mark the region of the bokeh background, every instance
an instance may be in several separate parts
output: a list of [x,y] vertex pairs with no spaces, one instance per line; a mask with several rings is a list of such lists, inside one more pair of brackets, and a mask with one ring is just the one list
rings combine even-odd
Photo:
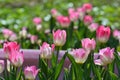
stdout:
[[116,28],[120,29],[120,0],[0,0],[0,39],[4,39],[2,33],[2,28],[9,28],[9,29],[14,31],[15,33],[19,33],[23,26],[28,27],[30,32],[33,33],[32,30],[34,27],[35,26],[32,21],[34,17],[38,17],[42,18],[42,25],[44,28],[48,28],[50,23],[49,21],[51,16],[50,14],[50,10],[53,8],[57,9],[58,11],[64,15],[68,15],[67,12],[68,8],[73,7],[75,8],[78,7],[82,6],[85,3],[91,3],[93,6],[94,7],[92,12],[91,15],[94,16],[94,21],[107,26],[111,26],[112,29]]

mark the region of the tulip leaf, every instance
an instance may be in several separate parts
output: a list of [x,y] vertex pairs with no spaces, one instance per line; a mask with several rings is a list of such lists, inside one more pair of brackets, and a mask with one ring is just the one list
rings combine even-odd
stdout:
[[63,80],[68,80],[68,78],[69,72],[67,68],[65,68],[64,71],[64,76]]
[[111,80],[118,80],[118,76],[114,73],[110,71],[109,70],[110,77],[111,75]]
[[42,75],[43,73],[46,78],[48,77],[48,66],[44,59],[41,59],[39,56],[39,68],[41,69]]
[[58,80],[58,78],[63,67],[64,63],[67,53],[65,53],[65,54],[62,58],[57,66],[56,66],[54,74],[55,74],[54,79],[52,80]]

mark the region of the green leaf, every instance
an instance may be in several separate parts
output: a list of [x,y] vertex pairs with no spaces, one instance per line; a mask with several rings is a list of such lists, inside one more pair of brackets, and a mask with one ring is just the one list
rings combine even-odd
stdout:
[[64,63],[67,53],[65,53],[65,54],[58,65],[57,66],[55,70],[55,74],[54,72],[55,75],[53,80],[58,80],[58,78],[63,67]]
[[114,73],[110,71],[109,70],[110,77],[111,75],[111,80],[118,80],[118,76]]

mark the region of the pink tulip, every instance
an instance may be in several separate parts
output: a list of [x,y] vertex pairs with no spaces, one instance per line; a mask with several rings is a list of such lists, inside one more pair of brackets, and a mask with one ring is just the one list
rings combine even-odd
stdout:
[[74,22],[78,20],[79,16],[79,13],[77,12],[71,12],[69,15],[70,20]]
[[96,31],[98,27],[98,24],[96,23],[91,23],[88,27],[88,29],[92,32]]
[[6,42],[3,44],[3,48],[5,53],[5,57],[8,58],[9,58],[10,54],[15,51],[19,51],[20,47],[18,43],[16,42]]
[[99,56],[100,55],[99,59],[94,60],[95,64],[98,65],[106,65],[112,63],[112,62],[114,59],[114,53],[113,55],[114,51],[114,48],[110,49],[110,47],[106,47],[108,48],[101,49],[99,52]]
[[68,14],[70,14],[76,11],[75,10],[74,8],[69,8],[68,10]]
[[120,31],[118,30],[114,30],[113,35],[116,39],[120,40]]
[[36,16],[33,20],[34,24],[37,25],[41,24],[42,21],[41,18],[37,17]]
[[70,23],[70,19],[68,17],[64,16],[58,16],[57,19],[58,23],[64,28],[69,27]]
[[110,32],[111,32],[109,27],[100,26],[100,28],[99,26],[96,32],[97,39],[98,41],[103,43],[107,42],[110,36]]
[[25,27],[23,27],[19,34],[20,36],[21,37],[26,38],[27,36],[27,28]]
[[90,25],[93,21],[93,20],[92,16],[88,15],[87,15],[85,16],[84,17],[84,24],[86,25]]
[[79,15],[79,19],[82,20],[83,20],[83,19],[85,15],[85,9],[81,7],[80,7],[76,9],[78,10],[77,11]]
[[59,14],[57,10],[56,9],[52,9],[51,11],[51,15],[54,17],[60,16],[59,15]]
[[2,73],[4,71],[5,67],[5,65],[4,60],[0,60],[0,73]]
[[83,6],[83,7],[86,11],[87,13],[91,12],[92,8],[92,4],[88,3],[85,3]]
[[29,80],[35,80],[36,77],[39,71],[40,70],[35,67],[37,66],[29,66],[31,67],[26,67],[24,70],[24,74],[26,79]]
[[9,38],[10,41],[14,41],[18,39],[16,34],[12,34]]
[[95,49],[96,45],[96,43],[94,39],[86,38],[81,40],[82,46],[86,51],[90,51]]
[[53,40],[55,45],[58,46],[63,46],[65,44],[66,40],[66,31],[64,30],[57,30],[55,33],[53,30]]
[[44,42],[40,48],[40,54],[41,58],[50,59],[52,58],[52,53],[54,49],[54,43],[51,48],[50,45],[48,43]]
[[2,32],[5,38],[9,38],[13,33],[14,35],[14,32],[8,29],[3,29]]
[[14,51],[13,53],[12,51],[12,55],[11,53],[9,60],[10,58],[10,62],[15,66],[18,67],[22,66],[24,59],[23,53],[22,52]]
[[37,42],[38,38],[36,35],[31,35],[30,38],[31,43],[34,44]]
[[79,49],[75,49],[71,52],[70,53],[74,58],[76,63],[78,63],[82,64],[86,61],[88,57],[88,53],[86,53],[86,51],[84,49],[80,48]]

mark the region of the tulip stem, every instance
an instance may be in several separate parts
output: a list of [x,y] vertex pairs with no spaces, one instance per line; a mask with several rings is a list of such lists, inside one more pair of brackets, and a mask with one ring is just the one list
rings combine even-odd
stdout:
[[58,46],[57,49],[57,57],[56,60],[57,58],[56,63],[57,64],[59,60],[58,61],[59,56],[59,52],[61,47]]

